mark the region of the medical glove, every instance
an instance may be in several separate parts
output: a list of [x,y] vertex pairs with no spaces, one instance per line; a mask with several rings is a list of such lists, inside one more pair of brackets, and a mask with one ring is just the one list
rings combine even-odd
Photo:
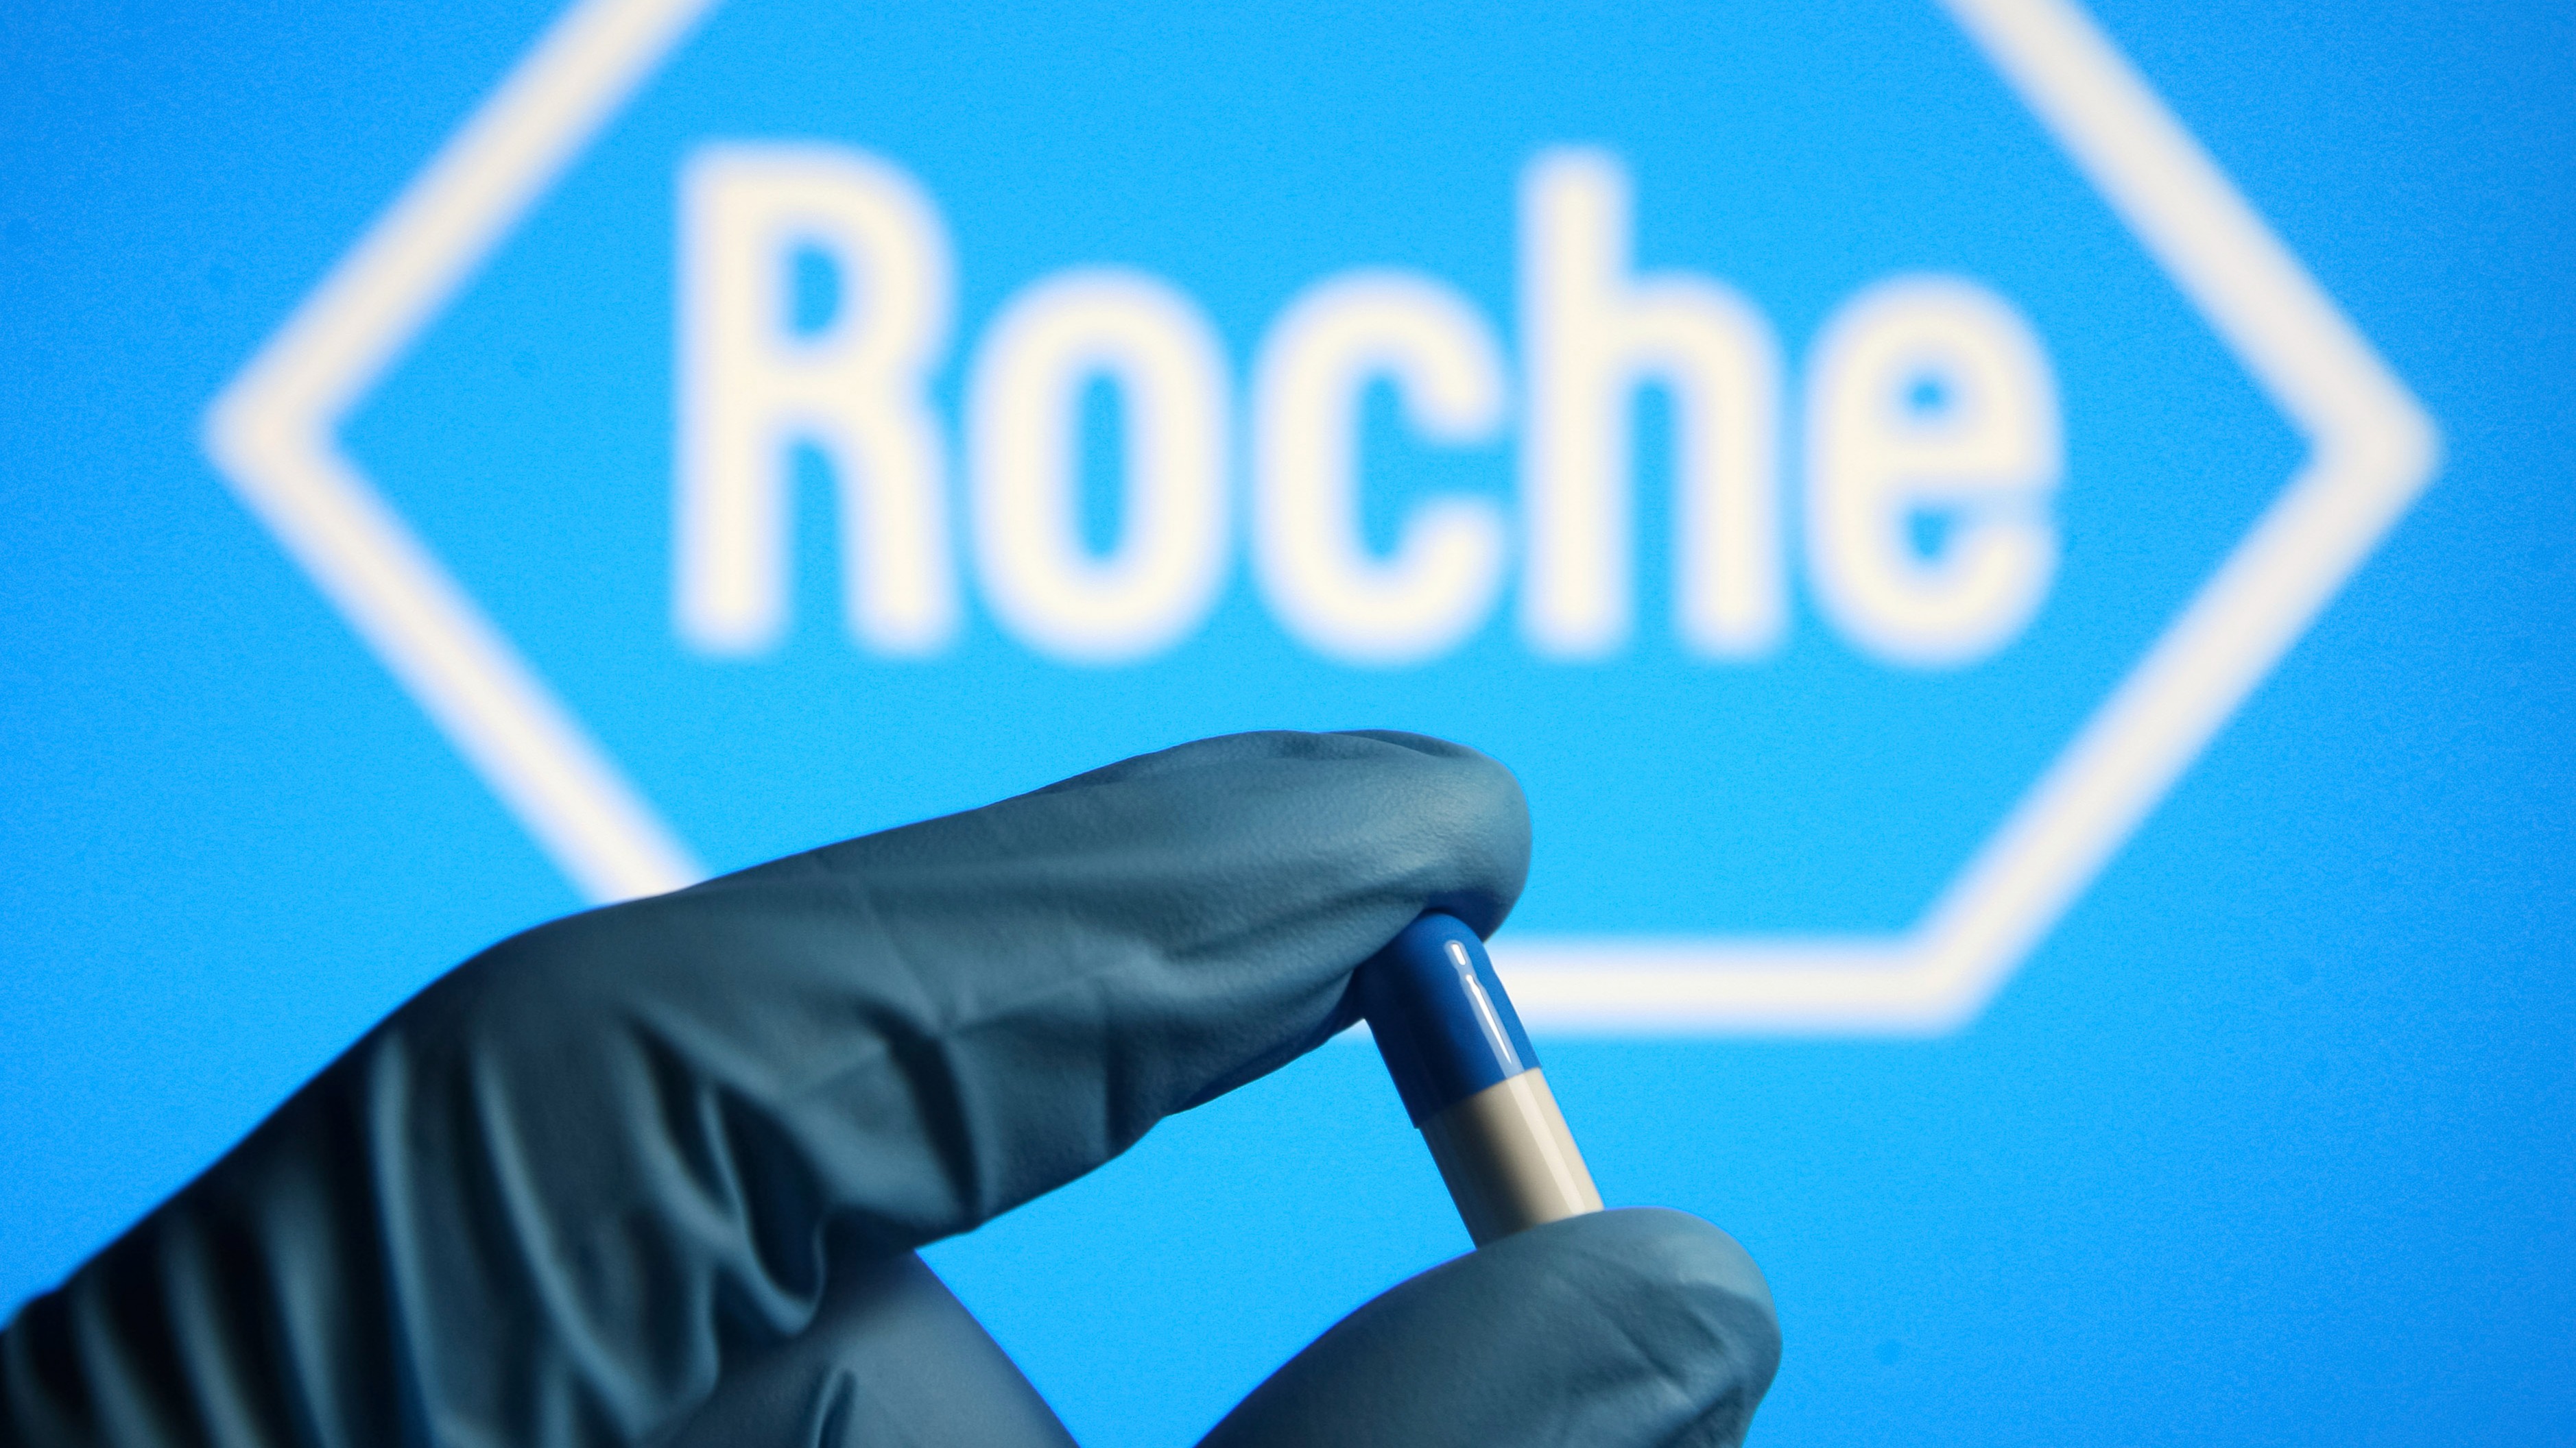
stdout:
[[[0,1333],[0,1444],[329,1448],[403,1444],[493,1448],[851,1448],[864,1444],[1052,1445],[1070,1442],[1051,1410],[914,1253],[1101,1166],[1170,1114],[1272,1070],[1349,1024],[1349,972],[1426,908],[1491,933],[1522,888],[1530,844],[1524,802],[1508,773],[1476,752],[1415,735],[1228,736],[1131,760],[986,808],[829,846],[679,891],[562,919],[503,942],[437,981],[353,1046],[213,1166]],[[1778,1332],[1759,1272],[1723,1233],[1681,1213],[1629,1210],[1566,1220],[1511,1237],[1403,1283],[1333,1328],[1248,1397],[1207,1439],[1212,1448],[1318,1444],[1723,1444],[1737,1442],[1777,1363]]]

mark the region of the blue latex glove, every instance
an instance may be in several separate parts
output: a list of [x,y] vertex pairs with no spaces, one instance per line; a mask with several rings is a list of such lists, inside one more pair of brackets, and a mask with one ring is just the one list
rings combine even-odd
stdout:
[[[1217,739],[1126,762],[987,808],[846,842],[662,896],[557,921],[501,944],[447,975],[360,1041],[214,1167],[13,1321],[0,1341],[0,1443],[39,1445],[643,1445],[706,1448],[1065,1444],[1065,1430],[1003,1354],[912,1253],[1101,1166],[1164,1116],[1273,1069],[1345,1025],[1350,970],[1427,907],[1491,931],[1520,891],[1529,854],[1525,804],[1508,773],[1473,751],[1414,736],[1265,734]],[[1716,1444],[1737,1442],[1777,1363],[1778,1335],[1761,1277],[1730,1238],[1681,1213],[1637,1211],[1578,1218],[1523,1233],[1403,1283],[1330,1331],[1238,1406],[1208,1444]]]

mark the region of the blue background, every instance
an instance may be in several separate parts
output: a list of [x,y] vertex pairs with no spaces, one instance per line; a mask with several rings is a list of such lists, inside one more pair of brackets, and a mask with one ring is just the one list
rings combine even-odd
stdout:
[[[1890,929],[1912,919],[2297,462],[2296,441],[1937,10],[1869,0],[1676,16],[910,8],[874,16],[738,0],[678,53],[351,419],[349,449],[712,867],[1009,793],[1124,753],[1230,727],[1398,724],[1465,738],[1513,764],[1531,791],[1541,847],[1518,930]],[[2444,428],[2442,477],[1981,1019],[1927,1042],[1540,1040],[1553,1079],[1610,1200],[1683,1205],[1734,1230],[1770,1273],[1790,1342],[1759,1441],[2563,1441],[2576,1436],[2576,1044],[2571,1044],[2576,704],[2576,294],[2565,281],[2576,178],[2576,23],[2540,10],[2286,14],[2106,4],[2101,21]],[[695,141],[766,134],[864,144],[922,177],[958,240],[961,355],[1004,296],[1058,266],[1112,260],[1163,274],[1207,306],[1239,371],[1280,302],[1328,271],[1396,262],[1449,278],[1510,331],[1512,178],[1540,144],[1607,143],[1637,177],[1639,260],[1728,277],[1768,314],[1796,363],[1835,302],[1894,271],[1957,270],[2010,297],[2048,344],[2069,419],[2065,571],[2031,633],[1978,669],[1903,675],[1853,655],[1805,603],[1782,653],[1751,668],[1685,662],[1663,628],[1659,487],[1644,486],[1641,632],[1628,654],[1579,669],[1530,662],[1507,614],[1441,663],[1393,675],[1333,669],[1288,644],[1239,582],[1203,633],[1147,665],[1086,674],[1040,662],[977,619],[951,655],[901,667],[859,655],[834,624],[825,507],[809,489],[792,637],[753,663],[691,658],[667,627],[671,174]],[[194,443],[201,409],[550,18],[543,6],[389,3],[363,9],[116,7],[13,16],[0,43],[0,318],[0,1303],[40,1290],[186,1178],[373,1019],[479,945],[580,903],[214,475]],[[1349,1040],[1157,1133],[1109,1170],[933,1255],[1088,1444],[1181,1444],[1340,1311],[1466,1244],[1371,1052]],[[1510,449],[1436,455],[1407,444],[1382,397],[1372,411],[1372,527],[1425,488],[1508,492]],[[1644,476],[1660,477],[1660,413],[1647,403]]]

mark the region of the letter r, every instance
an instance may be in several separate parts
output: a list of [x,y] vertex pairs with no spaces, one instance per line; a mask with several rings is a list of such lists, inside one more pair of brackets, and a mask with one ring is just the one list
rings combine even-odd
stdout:
[[[683,166],[679,198],[674,623],[682,640],[710,654],[754,653],[776,642],[788,615],[789,449],[801,441],[822,451],[837,478],[843,613],[853,638],[884,654],[935,653],[956,631],[959,609],[944,498],[945,450],[925,384],[949,337],[952,281],[951,251],[934,204],[910,177],[886,162],[847,148],[818,144],[718,143],[699,148]],[[791,327],[790,261],[801,246],[826,256],[842,279],[836,312],[809,334]]]

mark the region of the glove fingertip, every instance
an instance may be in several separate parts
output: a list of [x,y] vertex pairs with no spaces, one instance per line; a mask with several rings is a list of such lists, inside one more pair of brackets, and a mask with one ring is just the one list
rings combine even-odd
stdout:
[[1405,811],[1424,835],[1457,860],[1470,862],[1461,877],[1473,882],[1433,892],[1424,907],[1452,914],[1486,937],[1501,926],[1526,883],[1531,850],[1531,825],[1526,797],[1516,777],[1499,762],[1471,747],[1431,736],[1392,730],[1359,730],[1332,737],[1372,741],[1404,752],[1381,759],[1402,782],[1390,781],[1388,807]]

